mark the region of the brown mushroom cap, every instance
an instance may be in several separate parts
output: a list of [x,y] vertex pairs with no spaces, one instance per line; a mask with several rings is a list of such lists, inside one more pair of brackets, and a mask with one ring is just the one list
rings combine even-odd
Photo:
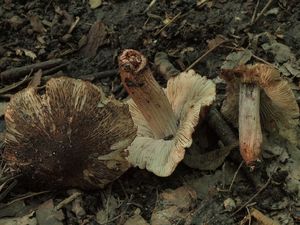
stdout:
[[33,88],[28,88],[14,95],[6,110],[5,117],[7,128],[5,143],[4,157],[10,166],[23,174],[24,180],[44,188],[68,187],[91,188],[102,187],[120,176],[129,168],[129,164],[125,159],[126,153],[124,149],[135,139],[136,131],[127,106],[116,101],[106,98],[102,90],[91,83],[65,77],[52,79],[47,83],[45,92],[42,96]]
[[194,131],[195,127],[202,119],[207,108],[211,105],[215,98],[215,85],[212,81],[202,77],[193,70],[190,70],[175,77],[169,79],[165,92],[174,112],[177,122],[177,131],[175,135],[169,139],[156,139],[143,115],[132,100],[128,101],[133,119],[138,128],[137,136],[130,146],[128,148],[129,153],[128,158],[129,162],[142,169],[146,168],[147,170],[152,172],[159,176],[170,176],[179,162],[183,160],[185,153],[185,149],[191,146],[192,142],[192,134]]
[[288,81],[281,78],[279,71],[269,65],[263,64],[256,64],[252,65],[243,65],[236,68],[223,70],[221,76],[227,82],[227,95],[221,110],[225,117],[236,126],[238,122],[239,92],[239,83],[251,83],[256,84],[262,89],[260,105],[260,111],[262,122],[265,126],[268,122],[279,123],[286,126],[293,124],[292,120],[299,117],[299,109],[294,95]]

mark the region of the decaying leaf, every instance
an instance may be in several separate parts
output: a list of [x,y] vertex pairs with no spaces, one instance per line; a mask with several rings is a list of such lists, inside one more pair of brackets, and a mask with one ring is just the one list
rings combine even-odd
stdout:
[[36,218],[32,215],[34,215],[34,212],[31,213],[22,217],[8,218],[0,219],[0,224],[3,225],[38,225]]
[[174,190],[167,190],[160,194],[158,200],[157,205],[153,211],[151,218],[151,225],[168,225],[184,223],[188,216],[195,206],[197,195],[195,191],[190,187],[186,186],[182,186]]
[[107,29],[105,24],[99,21],[96,21],[91,27],[89,31],[88,36],[87,44],[81,49],[81,53],[86,57],[92,57],[96,56],[98,48],[105,44],[106,39],[107,35]]
[[226,38],[220,35],[217,35],[215,38],[207,41],[208,45],[208,49],[212,49],[215,48],[221,44],[225,42],[226,39],[224,39]]
[[37,56],[33,51],[22,48],[17,48],[16,51],[16,55],[22,56],[24,52],[25,57],[26,56],[27,56],[33,60],[34,60],[38,57]]
[[115,216],[117,215],[117,209],[119,206],[119,200],[114,197],[115,196],[109,195],[106,201],[107,202],[103,202],[104,208],[104,209],[99,210],[96,215],[96,219],[99,224],[104,224],[106,223]]
[[36,218],[39,225],[63,225],[63,224],[62,220],[64,219],[64,215],[62,211],[63,210],[56,210],[54,207],[53,200],[51,199],[47,201],[40,205],[36,211]]
[[89,0],[90,8],[93,9],[97,8],[102,5],[102,0]]
[[149,225],[141,215],[137,214],[134,215],[127,220],[124,225]]
[[250,50],[246,49],[245,50],[236,52],[233,52],[228,55],[227,56],[225,61],[222,66],[222,69],[231,69],[240,65],[244,65],[245,64],[250,60],[252,56],[252,52]]
[[38,16],[34,15],[30,17],[30,23],[32,27],[33,30],[38,33],[45,33],[46,31],[46,30],[40,20]]

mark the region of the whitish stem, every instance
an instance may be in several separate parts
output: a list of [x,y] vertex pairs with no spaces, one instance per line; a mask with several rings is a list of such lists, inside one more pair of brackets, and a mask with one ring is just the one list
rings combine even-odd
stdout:
[[259,158],[261,152],[262,134],[260,120],[260,89],[257,85],[251,84],[245,84],[240,84],[239,107],[239,136],[240,148],[241,154],[246,163],[246,164],[250,164],[255,161]]
[[119,58],[120,73],[123,85],[143,115],[154,135],[156,139],[165,138],[172,138],[175,134],[177,126],[176,122],[176,118],[170,103],[161,87],[155,80],[147,63],[147,59],[139,52],[134,50],[129,49],[124,51]]

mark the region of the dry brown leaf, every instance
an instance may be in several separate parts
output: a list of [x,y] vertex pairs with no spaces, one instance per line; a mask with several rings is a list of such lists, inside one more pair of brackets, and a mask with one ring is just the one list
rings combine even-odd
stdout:
[[208,45],[208,49],[212,49],[215,48],[221,44],[225,42],[226,39],[224,39],[226,38],[220,35],[217,35],[214,39],[208,40],[207,41]]
[[46,30],[40,20],[38,16],[31,16],[30,19],[30,23],[32,27],[33,30],[38,33],[42,33],[46,32]]
[[151,219],[151,225],[169,225],[178,223],[184,223],[191,211],[195,206],[195,204],[197,197],[195,190],[187,186],[183,186],[173,190],[167,190],[160,194],[157,205],[153,211]]
[[107,35],[107,31],[106,26],[105,24],[99,21],[96,21],[92,26],[89,31],[88,36],[87,44],[83,47],[81,51],[84,56],[87,57],[92,57],[96,56],[98,48],[105,44],[106,39]]

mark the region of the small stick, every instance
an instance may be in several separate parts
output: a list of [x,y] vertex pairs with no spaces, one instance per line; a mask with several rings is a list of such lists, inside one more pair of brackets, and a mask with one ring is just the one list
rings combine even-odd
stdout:
[[235,173],[234,172],[234,176],[233,177],[228,191],[230,192],[234,183],[234,182],[236,179],[238,173],[242,166],[243,166],[244,162],[245,161],[242,161],[239,166]]
[[24,76],[26,77],[22,80],[14,83],[10,85],[6,86],[5,87],[0,89],[0,95],[4,94],[5,93],[18,87],[23,84],[27,81],[30,80],[29,74],[28,76]]
[[156,2],[158,0],[152,0],[145,10],[144,10],[143,14],[144,13],[148,12],[151,8]]
[[14,204],[16,202],[29,198],[43,194],[51,192],[49,191],[43,191],[41,192],[31,193],[31,194],[15,199],[11,201],[6,204],[5,204],[2,206],[0,206],[0,210],[1,209],[10,205]]
[[43,71],[43,75],[49,75],[54,73],[60,70],[70,64],[70,62],[67,62],[63,63],[59,65],[53,67],[53,68]]
[[210,53],[213,51],[225,42],[226,42],[226,40],[222,40],[224,41],[221,41],[217,44],[211,48],[209,49],[202,55],[191,64],[185,71],[187,71],[191,69],[203,59]]
[[0,201],[2,201],[8,194],[17,184],[18,183],[17,180],[13,180],[3,192],[1,192],[0,197]]
[[232,214],[230,215],[232,216],[236,215],[239,212],[244,208],[263,191],[270,183],[272,179],[272,177],[271,175],[268,179],[268,180],[260,189],[257,193],[256,193],[246,202],[238,209]]
[[156,36],[161,33],[161,32],[175,21],[181,14],[181,12],[180,12],[174,17],[166,24],[157,32],[156,31],[154,35]]
[[265,12],[271,4],[273,1],[274,0],[269,0],[262,10],[261,11],[257,16],[251,25],[255,24]]
[[77,25],[80,20],[80,16],[79,18],[77,15],[75,20],[71,25],[67,33],[67,34],[71,34],[74,29]]
[[0,73],[0,78],[3,82],[3,80],[16,79],[21,77],[31,72],[31,71],[35,72],[40,69],[48,69],[58,65],[62,63],[62,59],[58,58],[59,59],[54,59],[46,61],[33,64],[15,68],[9,69],[5,71]]
[[59,210],[60,209],[66,205],[70,203],[74,200],[83,193],[78,192],[74,192],[74,193],[69,196],[69,197],[65,199],[61,202],[55,207],[55,210]]
[[257,0],[257,1],[253,14],[251,20],[251,24],[250,22],[251,26],[254,22],[257,12],[258,7],[260,2],[260,0]]

